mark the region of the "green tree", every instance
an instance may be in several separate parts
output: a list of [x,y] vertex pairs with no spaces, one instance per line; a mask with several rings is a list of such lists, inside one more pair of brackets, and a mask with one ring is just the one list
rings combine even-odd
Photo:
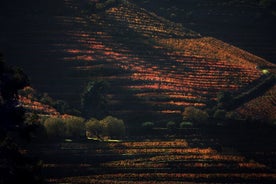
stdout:
[[109,116],[108,116],[99,122],[103,123],[102,124],[104,128],[106,135],[108,135],[113,138],[116,138],[121,137],[125,135],[125,126],[124,121],[115,117]]
[[152,122],[148,122],[150,121],[142,123],[142,127],[149,128],[147,129],[152,129],[154,127],[154,123]]
[[67,137],[74,138],[84,138],[85,136],[85,120],[83,118],[74,116],[69,116],[71,117],[66,118],[63,120],[65,125],[66,135]]
[[65,125],[62,119],[61,118],[51,117],[47,119],[46,119],[44,123],[44,124],[48,137],[53,139],[57,139],[64,138],[65,134]]
[[200,109],[198,109],[194,107],[186,107],[182,115],[183,115],[183,120],[186,121],[186,120],[191,121],[195,123],[200,124],[206,123],[207,119],[208,121],[209,116],[207,112]]
[[190,127],[194,124],[192,122],[188,122],[184,121],[180,123],[180,128],[183,128],[181,129],[188,127]]
[[108,83],[104,81],[92,81],[88,83],[84,90],[84,91],[81,96],[81,103],[83,116],[87,118],[91,117],[95,117],[99,119],[100,119],[106,116],[107,114],[107,99],[106,94],[108,86]]
[[87,121],[85,127],[86,125],[86,130],[88,134],[88,136],[96,136],[98,138],[102,139],[101,135],[102,136],[104,132],[104,127],[102,123],[97,119],[95,118],[91,118],[91,119]]
[[142,123],[142,131],[145,133],[152,133],[154,127],[154,123],[152,122],[148,122],[150,121]]

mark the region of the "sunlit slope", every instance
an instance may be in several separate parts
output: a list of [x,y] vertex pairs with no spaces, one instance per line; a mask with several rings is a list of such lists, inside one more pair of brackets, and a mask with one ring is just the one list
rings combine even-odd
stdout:
[[[268,67],[272,67],[270,63],[261,58],[211,37],[203,37],[199,34],[186,29],[181,25],[170,22],[130,3],[124,2],[103,12],[98,13],[88,12],[83,14],[83,18],[78,21],[86,21],[88,25],[87,31],[69,32],[70,36],[76,37],[76,39],[81,45],[81,47],[73,47],[67,50],[68,55],[65,59],[71,62],[78,61],[82,61],[79,66],[75,67],[76,72],[78,71],[96,74],[90,78],[98,79],[99,77],[108,81],[116,88],[121,90],[113,90],[110,94],[110,99],[112,110],[115,114],[124,111],[131,111],[135,109],[126,107],[133,103],[134,107],[136,103],[143,102],[150,105],[152,110],[167,113],[179,113],[184,106],[206,106],[210,100],[215,100],[218,92],[227,90],[234,91],[247,88],[250,83],[257,80],[263,75],[257,66]],[[76,2],[71,1],[74,5],[74,7],[78,7]],[[145,110],[142,108],[137,110]]]

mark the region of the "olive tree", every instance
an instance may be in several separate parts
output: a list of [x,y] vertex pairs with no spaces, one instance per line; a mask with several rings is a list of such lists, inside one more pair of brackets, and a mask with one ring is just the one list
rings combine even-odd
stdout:
[[65,126],[63,120],[60,118],[55,117],[51,117],[51,118],[46,119],[44,123],[45,128],[48,136],[50,138],[63,138],[65,134]]
[[103,125],[105,134],[111,137],[120,137],[124,135],[125,135],[125,126],[124,121],[115,117],[109,116],[108,116],[99,122]]
[[203,110],[195,108],[196,107],[186,107],[182,115],[183,115],[183,120],[187,121],[185,120],[191,121],[195,123],[200,124],[204,123],[208,120],[209,116],[207,112]]
[[63,120],[65,125],[66,132],[66,136],[72,138],[84,138],[85,136],[85,120],[83,118],[74,116],[69,116],[71,117],[66,118]]
[[102,139],[101,137],[104,132],[104,127],[102,123],[97,119],[95,118],[91,118],[91,119],[87,121],[85,125],[88,136],[89,137],[93,136],[93,135],[101,139]]

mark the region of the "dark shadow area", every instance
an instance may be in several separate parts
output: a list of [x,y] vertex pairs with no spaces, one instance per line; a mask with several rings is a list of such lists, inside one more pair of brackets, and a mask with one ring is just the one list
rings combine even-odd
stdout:
[[275,164],[276,156],[276,141],[275,143],[276,137],[276,131],[275,126],[263,125],[262,123],[254,122],[256,123],[251,122],[247,124],[246,122],[229,122],[229,125],[223,126],[213,126],[202,128],[202,132],[206,137],[211,138],[217,140],[221,147],[221,151],[229,149],[230,150],[236,150],[240,154],[245,156],[249,160],[254,160],[270,167],[271,171],[275,170],[276,162]]

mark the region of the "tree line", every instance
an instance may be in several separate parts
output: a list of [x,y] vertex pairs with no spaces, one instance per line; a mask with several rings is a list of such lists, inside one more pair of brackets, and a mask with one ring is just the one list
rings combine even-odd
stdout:
[[[86,120],[82,117],[70,116],[65,117],[49,117],[42,121],[40,126],[44,134],[43,139],[47,138],[50,139],[69,139],[84,140],[88,138],[95,138],[101,140],[112,138],[122,138],[125,134],[126,130],[125,125],[123,120],[112,116],[108,116],[100,120],[93,118]],[[39,136],[43,135],[40,132]]]

